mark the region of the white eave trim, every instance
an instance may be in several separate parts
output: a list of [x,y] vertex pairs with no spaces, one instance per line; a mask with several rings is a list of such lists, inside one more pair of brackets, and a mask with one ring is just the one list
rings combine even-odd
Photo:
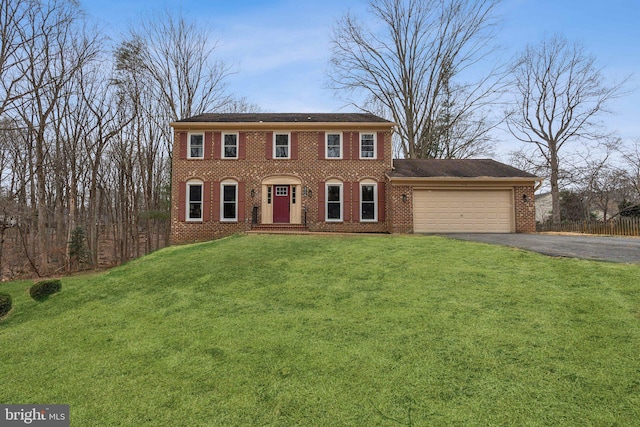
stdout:
[[392,184],[397,185],[405,184],[409,185],[422,184],[440,184],[445,182],[452,183],[458,183],[462,184],[467,183],[479,183],[484,182],[505,183],[509,182],[522,183],[534,183],[543,180],[539,177],[492,177],[488,176],[472,177],[449,177],[445,176],[437,177],[392,177],[387,174],[387,177]]
[[379,131],[393,130],[396,126],[396,123],[384,122],[173,122],[169,125],[176,130],[208,130],[212,131],[223,130],[236,130],[240,131],[263,130],[316,130],[320,131],[329,129],[344,130],[350,129],[355,130],[367,129]]

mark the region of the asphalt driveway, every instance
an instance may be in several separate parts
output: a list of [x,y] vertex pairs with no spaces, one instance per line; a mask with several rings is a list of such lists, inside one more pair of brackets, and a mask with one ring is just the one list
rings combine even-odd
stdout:
[[624,263],[640,263],[640,238],[573,235],[539,234],[477,234],[457,233],[455,234],[445,234],[449,238],[515,247],[551,256],[567,257]]

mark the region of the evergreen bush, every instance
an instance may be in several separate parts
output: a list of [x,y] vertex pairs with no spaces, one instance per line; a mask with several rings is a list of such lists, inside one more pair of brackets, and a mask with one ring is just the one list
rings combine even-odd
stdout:
[[10,295],[6,294],[0,294],[0,318],[4,317],[11,309],[12,307],[12,298]]
[[74,268],[79,270],[87,262],[87,258],[88,252],[86,244],[86,234],[84,228],[80,227],[76,227],[71,234],[71,238],[69,246],[69,256]]
[[31,297],[36,300],[41,300],[61,290],[61,281],[58,279],[50,279],[48,280],[43,280],[36,283],[32,286],[29,291]]

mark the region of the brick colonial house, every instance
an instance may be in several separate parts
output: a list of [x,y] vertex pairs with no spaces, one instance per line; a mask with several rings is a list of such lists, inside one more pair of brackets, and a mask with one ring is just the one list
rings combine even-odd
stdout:
[[171,232],[171,243],[183,243],[213,239],[256,228],[281,228],[317,231],[356,232],[394,232],[398,233],[474,231],[497,232],[535,232],[534,187],[538,177],[492,160],[393,160],[391,139],[395,124],[371,114],[349,114],[203,114],[172,123],[175,134],[173,146]]

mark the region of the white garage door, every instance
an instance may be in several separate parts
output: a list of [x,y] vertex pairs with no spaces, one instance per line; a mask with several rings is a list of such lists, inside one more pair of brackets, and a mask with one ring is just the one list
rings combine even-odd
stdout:
[[514,218],[513,198],[511,190],[414,190],[414,232],[514,232]]

